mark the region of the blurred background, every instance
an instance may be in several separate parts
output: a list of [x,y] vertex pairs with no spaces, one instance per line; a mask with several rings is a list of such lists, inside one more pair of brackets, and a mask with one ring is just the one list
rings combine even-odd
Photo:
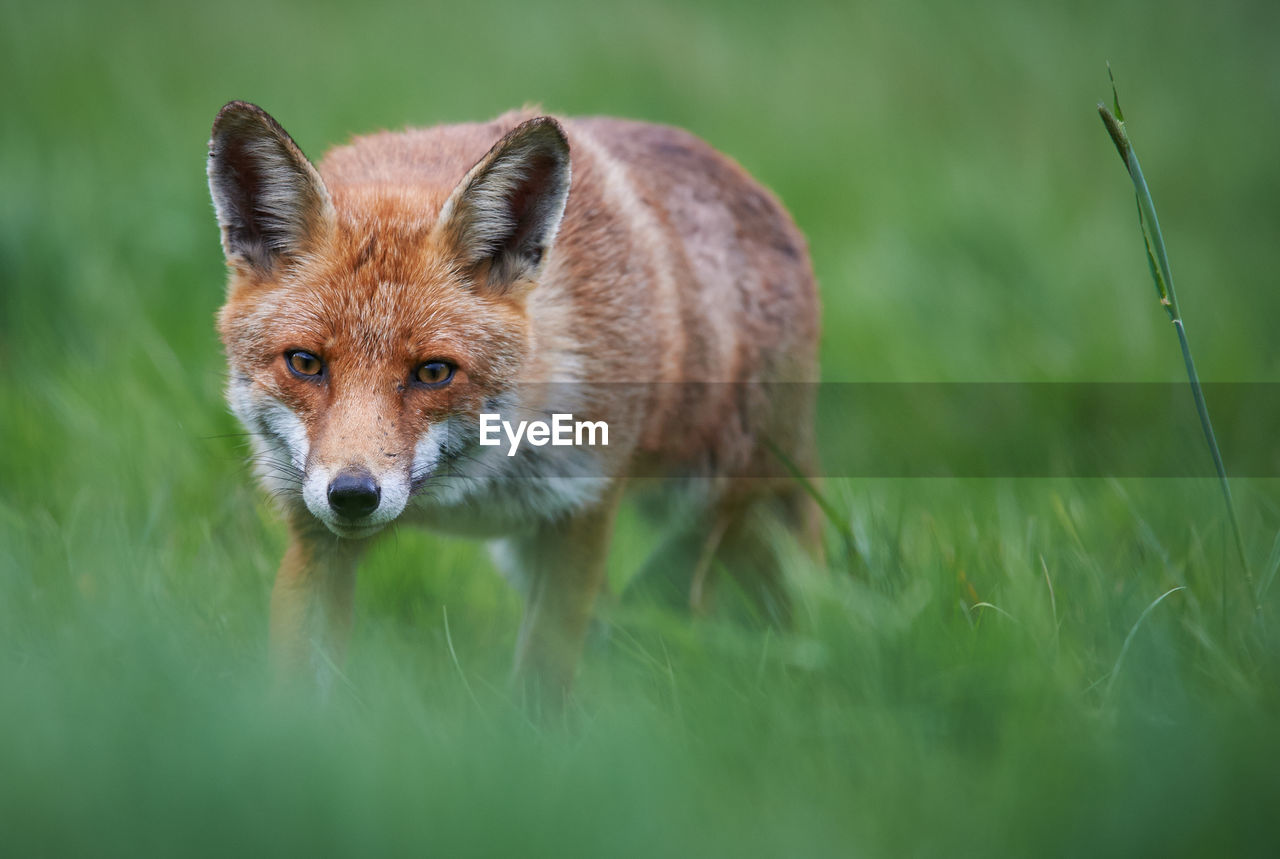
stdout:
[[[1212,480],[832,480],[829,570],[795,563],[800,619],[785,635],[713,618],[692,623],[655,612],[620,615],[589,653],[571,726],[532,723],[502,685],[520,608],[478,546],[401,530],[377,550],[360,579],[356,638],[344,686],[329,704],[272,700],[261,672],[266,600],[284,533],[243,467],[244,445],[222,399],[224,361],[212,326],[225,275],[203,169],[209,125],[224,101],[250,99],[273,113],[314,160],[359,132],[485,118],[531,101],[561,115],[613,114],[684,126],[732,156],[781,197],[809,239],[824,301],[823,374],[828,381],[1183,381],[1179,347],[1149,280],[1130,184],[1094,108],[1109,97],[1108,61],[1163,224],[1192,345],[1205,380],[1271,382],[1280,374],[1276,238],[1280,233],[1280,7],[1268,2],[943,3],[411,2],[0,3],[0,680],[0,827],[20,854],[420,849],[430,853],[823,855],[1045,852],[1243,854],[1274,849],[1280,672],[1273,589],[1280,488],[1268,480],[1236,484],[1253,579],[1235,562]],[[640,565],[655,536],[630,513],[619,528],[610,575],[619,583]]]

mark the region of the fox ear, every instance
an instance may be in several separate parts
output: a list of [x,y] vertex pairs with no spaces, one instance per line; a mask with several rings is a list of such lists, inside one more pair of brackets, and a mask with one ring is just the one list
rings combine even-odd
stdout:
[[259,106],[234,100],[223,107],[214,121],[207,164],[209,186],[221,232],[224,252],[229,262],[251,266],[268,274],[281,258],[300,252],[315,235],[333,221],[333,206],[320,175],[282,127]]
[[465,176],[442,207],[438,228],[466,268],[474,273],[478,283],[486,283],[492,289],[505,290],[521,279],[531,279],[539,273],[546,254],[554,240],[565,208],[571,180],[569,144],[559,123],[548,116],[527,120],[504,136]]

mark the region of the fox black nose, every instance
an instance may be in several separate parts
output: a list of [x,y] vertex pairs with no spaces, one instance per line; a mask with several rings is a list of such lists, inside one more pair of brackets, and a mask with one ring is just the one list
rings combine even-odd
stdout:
[[327,491],[328,500],[332,508],[340,515],[349,518],[361,518],[371,513],[378,507],[380,500],[380,488],[368,472],[354,469],[341,472],[331,481]]

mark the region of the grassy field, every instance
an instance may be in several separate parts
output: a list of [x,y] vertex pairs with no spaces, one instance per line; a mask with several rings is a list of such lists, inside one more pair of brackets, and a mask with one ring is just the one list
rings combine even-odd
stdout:
[[[794,563],[797,623],[787,634],[606,606],[612,622],[587,656],[569,726],[531,722],[503,687],[520,607],[477,545],[404,530],[380,546],[362,572],[348,682],[328,705],[273,699],[263,669],[267,593],[285,534],[251,482],[221,396],[223,361],[212,326],[224,273],[203,172],[208,125],[224,100],[249,98],[273,112],[312,156],[364,130],[486,117],[531,100],[559,113],[628,115],[686,126],[734,156],[781,195],[810,239],[824,299],[823,377],[833,381],[1180,381],[1178,341],[1152,296],[1128,180],[1095,113],[1111,59],[1169,244],[1191,340],[1205,380],[1271,382],[1280,374],[1276,261],[1280,191],[1280,7],[1268,3],[1088,2],[1043,9],[1010,0],[946,3],[407,3],[42,4],[0,0],[0,426],[0,851],[10,855],[364,854],[394,850],[435,855],[1275,855],[1280,784],[1280,480],[1242,479],[1234,484],[1255,585],[1250,593],[1234,560],[1216,483],[1203,479],[842,479],[826,486],[855,547],[843,554],[833,526],[830,570]],[[611,561],[615,584],[638,569],[653,535],[628,510]]]

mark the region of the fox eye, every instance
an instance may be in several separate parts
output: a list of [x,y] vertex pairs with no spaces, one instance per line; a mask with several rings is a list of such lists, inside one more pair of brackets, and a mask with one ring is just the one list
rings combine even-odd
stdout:
[[294,350],[285,353],[286,362],[293,373],[301,377],[310,378],[318,377],[323,371],[324,367],[323,363],[316,355],[300,350]]
[[456,368],[454,364],[441,360],[432,360],[419,365],[414,374],[415,381],[428,387],[438,388],[448,384],[453,378]]

